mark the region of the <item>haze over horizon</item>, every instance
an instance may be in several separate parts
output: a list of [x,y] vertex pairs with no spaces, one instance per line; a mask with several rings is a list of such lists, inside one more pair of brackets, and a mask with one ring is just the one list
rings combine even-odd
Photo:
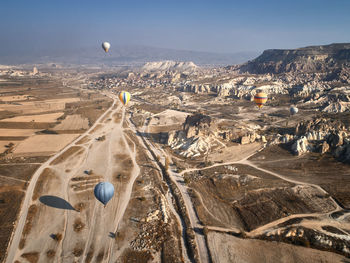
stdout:
[[0,58],[6,56],[30,55],[62,51],[94,47],[99,47],[102,41],[109,41],[114,46],[142,46],[216,53],[261,52],[266,49],[279,48],[296,48],[306,46],[345,42],[349,42],[350,24],[350,17],[347,12],[350,8],[350,2],[343,0],[333,2],[325,1],[303,1],[283,2],[275,0],[261,2],[256,0],[243,3],[223,0],[215,1],[201,1],[197,0],[169,2],[161,1],[106,1],[100,2],[88,0],[84,1],[71,1],[65,0],[53,2],[36,0],[30,1],[19,0],[0,2],[1,17],[0,15],[1,43]]

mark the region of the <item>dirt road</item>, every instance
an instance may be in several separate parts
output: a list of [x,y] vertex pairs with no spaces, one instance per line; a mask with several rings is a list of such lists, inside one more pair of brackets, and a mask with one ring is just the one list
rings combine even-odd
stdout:
[[[25,196],[18,222],[9,247],[6,262],[12,263],[17,260],[21,261],[23,255],[37,254],[40,262],[45,262],[50,255],[50,262],[113,262],[119,257],[122,250],[118,250],[114,239],[110,233],[116,233],[129,203],[134,183],[139,174],[140,169],[136,161],[136,147],[135,143],[128,144],[124,130],[130,130],[132,127],[123,127],[125,116],[125,108],[115,99],[113,104],[96,122],[91,128],[44,163],[33,176]],[[45,181],[42,195],[64,200],[72,209],[58,209],[45,205],[39,200],[33,200],[40,176],[45,169],[50,169],[53,177]],[[115,189],[114,197],[105,208],[93,196],[93,188],[100,181],[108,181],[113,182]],[[29,233],[24,238],[23,233],[25,228],[29,209],[34,205],[38,209]],[[53,163],[54,160],[71,147],[79,147],[79,151],[60,162]],[[119,182],[115,180],[115,174],[124,174],[128,180]],[[175,212],[170,196],[166,196],[167,205],[171,212]],[[190,262],[182,239],[182,252],[185,262]],[[54,243],[51,236],[58,233],[62,236],[61,242]],[[131,160],[127,167],[123,166],[123,160]],[[92,170],[92,174],[88,175],[83,172],[87,170]],[[81,207],[79,212],[72,207]],[[104,136],[105,140],[96,140]],[[176,218],[181,222],[179,216],[175,214]],[[20,246],[25,239],[25,245]]]
[[[96,122],[89,130],[52,157],[39,168],[33,177],[26,193],[18,223],[11,242],[6,261],[13,263],[16,259],[20,259],[21,255],[35,251],[42,253],[49,250],[48,242],[49,236],[56,231],[62,231],[62,240],[54,257],[56,262],[72,262],[76,260],[71,251],[79,244],[82,254],[80,258],[83,263],[91,254],[91,249],[98,251],[106,251],[103,262],[112,262],[113,256],[112,252],[115,244],[114,240],[107,233],[116,231],[129,202],[134,182],[138,175],[140,170],[136,161],[135,147],[130,148],[123,133],[124,109],[120,104],[115,110],[116,99],[113,104]],[[39,200],[31,201],[39,177],[46,168],[51,169],[59,179],[48,182],[44,190],[44,194],[61,198],[73,205],[83,202],[86,209],[78,213],[72,209],[56,209],[40,204]],[[115,160],[115,156],[120,156],[131,159],[132,165],[129,172],[129,180],[122,184],[114,183],[116,189],[115,195],[106,207],[91,197],[94,185],[100,181],[113,181],[113,176],[117,173],[124,172],[119,160]],[[33,225],[30,233],[26,238],[26,244],[23,249],[18,249],[22,237],[22,233],[25,225],[29,207],[34,204],[39,207],[40,214],[37,224]],[[83,153],[75,155],[54,166],[51,162],[72,146],[82,147]],[[88,226],[79,231],[79,235],[69,235],[76,230],[77,221]],[[83,181],[79,181],[84,175],[84,170],[93,170],[92,178],[86,177]],[[81,138],[87,138],[83,144],[77,144]],[[95,138],[105,136],[106,140],[100,141]],[[120,120],[115,119],[116,113],[122,116]],[[42,256],[40,262],[44,262],[45,256]],[[77,178],[74,182],[71,178]]]
[[39,177],[45,168],[50,167],[50,163],[54,160],[69,148],[74,145],[82,138],[87,135],[88,135],[90,131],[94,129],[100,122],[111,110],[114,106],[116,102],[116,99],[110,108],[102,115],[99,118],[93,126],[83,134],[50,158],[37,170],[33,176],[27,189],[26,194],[24,200],[22,204],[21,210],[18,221],[11,239],[9,248],[8,249],[8,254],[6,260],[7,263],[13,263],[17,253],[19,244],[27,216],[28,210],[31,203],[34,190],[36,184]]

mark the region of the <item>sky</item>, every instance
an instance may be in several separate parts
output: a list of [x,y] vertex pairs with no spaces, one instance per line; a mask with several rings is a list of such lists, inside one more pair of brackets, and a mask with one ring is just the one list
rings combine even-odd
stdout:
[[260,51],[273,48],[294,48],[313,45],[350,42],[350,0],[344,0],[294,0],[236,1],[214,0],[210,1],[202,0],[165,0],[161,1],[149,0],[127,0],[123,1],[72,0],[0,0],[0,53],[10,53],[14,51],[35,52],[42,50],[88,47],[98,45],[103,41],[108,41],[115,45],[139,45],[186,50],[231,53],[246,51]]

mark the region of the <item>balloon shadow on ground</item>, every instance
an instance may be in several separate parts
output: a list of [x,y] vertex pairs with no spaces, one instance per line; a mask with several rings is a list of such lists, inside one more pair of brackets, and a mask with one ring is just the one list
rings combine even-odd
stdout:
[[70,203],[63,199],[59,197],[48,195],[44,195],[46,196],[42,196],[39,198],[40,202],[47,206],[48,206],[61,209],[72,210],[76,211],[76,210]]
[[116,234],[113,232],[109,232],[109,236],[108,234],[109,237],[114,239],[115,237],[116,239]]

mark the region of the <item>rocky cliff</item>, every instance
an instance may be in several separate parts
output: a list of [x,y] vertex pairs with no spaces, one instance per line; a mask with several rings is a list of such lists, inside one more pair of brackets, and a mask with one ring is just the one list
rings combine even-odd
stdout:
[[208,116],[201,114],[195,114],[187,117],[183,125],[183,129],[169,133],[168,141],[168,145],[173,149],[177,151],[181,155],[187,157],[197,157],[208,152],[213,145],[214,132],[216,129],[216,123]]
[[273,49],[264,51],[262,55],[253,60],[246,63],[238,67],[227,67],[230,69],[238,69],[239,71],[254,74],[265,74],[269,73],[276,74],[291,72],[295,72],[312,73],[319,72],[323,73],[327,72],[331,72],[333,76],[327,76],[331,78],[337,77],[335,75],[342,75],[350,66],[350,43],[345,43],[343,44],[333,44],[321,46],[313,46],[302,48],[285,50]]

